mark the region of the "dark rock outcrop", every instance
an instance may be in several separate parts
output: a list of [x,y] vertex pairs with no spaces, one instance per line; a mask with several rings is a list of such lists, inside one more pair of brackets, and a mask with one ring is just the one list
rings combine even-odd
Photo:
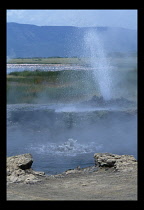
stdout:
[[136,106],[136,103],[127,99],[122,97],[120,98],[113,99],[107,100],[103,100],[105,99],[101,96],[99,97],[95,95],[90,99],[90,100],[82,102],[83,105],[90,105],[99,107],[114,106],[120,106],[118,107],[125,106],[123,107],[130,106]]

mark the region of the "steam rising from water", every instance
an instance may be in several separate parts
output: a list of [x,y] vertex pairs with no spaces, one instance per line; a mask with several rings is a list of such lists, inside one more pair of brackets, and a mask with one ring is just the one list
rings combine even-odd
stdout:
[[95,82],[98,82],[101,94],[105,100],[110,100],[112,95],[111,92],[111,74],[110,76],[111,67],[110,63],[105,54],[104,49],[104,48],[101,41],[96,32],[97,31],[89,30],[85,35],[84,40],[86,49],[84,50],[88,50],[90,53],[90,66],[94,68],[93,73],[94,78]]
[[35,170],[45,171],[47,173],[63,172],[69,168],[74,168],[79,165],[83,167],[89,166],[94,163],[93,154],[97,152],[108,152],[116,154],[131,154],[137,157],[137,132],[136,128],[137,124],[137,118],[136,114],[123,111],[114,110],[112,111],[82,111],[84,112],[74,111],[70,112],[70,108],[66,111],[54,108],[54,110],[48,109],[44,106],[39,105],[34,108],[34,106],[27,107],[24,105],[20,106],[10,105],[8,115],[7,144],[7,152],[8,156],[26,153],[32,153],[34,160],[34,164],[33,166]]
[[[84,167],[87,165],[93,164],[93,154],[96,152],[111,152],[117,154],[130,154],[137,155],[136,149],[137,145],[137,115],[132,115],[126,112],[120,112],[114,107],[112,112],[107,112],[113,108],[111,107],[105,108],[92,106],[88,107],[82,106],[76,106],[76,104],[69,105],[65,104],[63,105],[58,104],[58,107],[52,106],[47,109],[47,105],[38,105],[37,109],[33,106],[30,108],[25,105],[21,107],[16,108],[16,105],[10,105],[11,110],[8,122],[7,140],[8,144],[8,155],[13,155],[31,152],[35,161],[33,167],[37,170],[44,171],[47,173],[51,173],[61,172],[69,168],[73,168],[80,164]],[[116,79],[112,79],[110,60],[107,58],[101,41],[97,34],[96,30],[88,30],[84,37],[84,53],[89,54],[90,59],[90,63],[89,63],[93,70],[93,77],[96,85],[98,83],[100,92],[104,100],[110,100],[114,95],[112,86],[116,88],[115,84],[120,77],[116,71]],[[89,83],[88,78],[86,78],[83,84]],[[119,97],[120,93],[115,89],[115,92]]]

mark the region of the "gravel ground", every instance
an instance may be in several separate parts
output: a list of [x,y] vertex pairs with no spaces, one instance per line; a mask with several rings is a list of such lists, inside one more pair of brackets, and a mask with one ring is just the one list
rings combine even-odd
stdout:
[[137,168],[131,172],[120,172],[106,171],[103,169],[96,171],[83,173],[83,172],[76,173],[72,171],[66,172],[68,173],[52,176],[46,176],[42,178],[39,182],[33,184],[13,183],[9,183],[7,186],[7,200],[137,200]]

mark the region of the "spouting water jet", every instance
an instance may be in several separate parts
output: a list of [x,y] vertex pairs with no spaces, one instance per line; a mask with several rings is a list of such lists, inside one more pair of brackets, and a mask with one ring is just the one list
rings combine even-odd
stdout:
[[110,72],[112,67],[111,66],[109,61],[106,56],[102,42],[98,36],[96,30],[89,30],[85,35],[84,40],[85,44],[85,48],[90,54],[90,65],[93,69],[93,76],[95,83],[98,82],[100,93],[104,100],[109,100],[112,98],[111,81],[111,76]]

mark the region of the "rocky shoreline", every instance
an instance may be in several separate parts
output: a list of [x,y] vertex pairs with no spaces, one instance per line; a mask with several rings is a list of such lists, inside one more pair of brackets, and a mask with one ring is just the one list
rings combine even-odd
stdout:
[[[63,175],[71,174],[80,173],[84,174],[85,173],[98,171],[102,169],[106,170],[110,170],[114,172],[130,172],[136,169],[137,165],[137,162],[135,158],[131,155],[117,155],[109,153],[95,153],[94,156],[95,161],[95,165],[90,167],[84,168],[77,167],[76,169],[71,169],[66,171],[61,174],[55,175],[50,175],[56,177]],[[46,177],[49,175],[47,175],[43,172],[34,171],[31,167],[33,162],[33,159],[31,154],[27,153],[28,154],[24,154],[15,156],[7,157],[7,182],[10,183],[34,183],[40,181],[42,177]]]
[[133,156],[129,155],[119,155],[108,153],[95,153],[94,156],[95,161],[95,165],[90,167],[84,168],[78,167],[74,169],[68,170],[60,174],[54,175],[47,175],[43,172],[38,172],[34,171],[31,167],[33,162],[32,154],[26,154],[8,157],[7,158],[7,200],[112,200],[137,200],[137,161]]

